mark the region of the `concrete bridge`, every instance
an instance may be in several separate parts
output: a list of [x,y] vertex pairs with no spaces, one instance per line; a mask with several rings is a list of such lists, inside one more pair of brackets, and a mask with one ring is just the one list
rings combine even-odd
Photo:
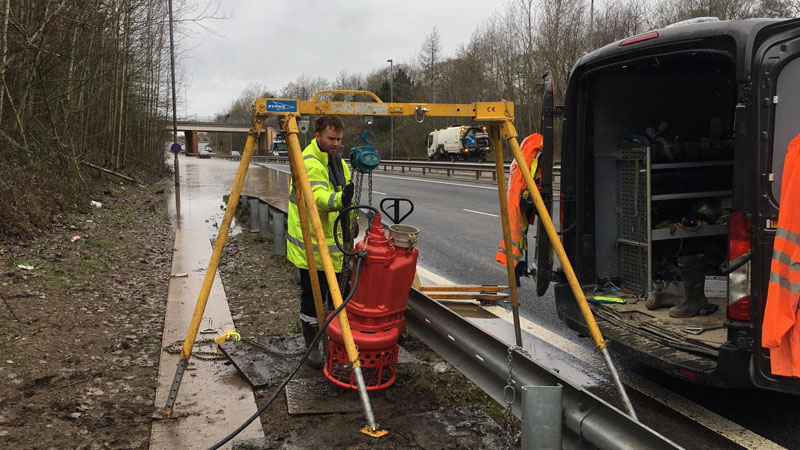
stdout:
[[[225,133],[248,133],[251,123],[249,119],[243,120],[205,116],[197,116],[195,115],[177,119],[177,131],[185,133],[186,144],[185,147],[187,155],[195,155],[198,151],[198,135],[200,132]],[[259,137],[255,153],[254,154],[258,156],[267,156],[270,150],[271,144],[277,132],[274,127],[266,126],[266,131],[261,133]],[[173,127],[172,122],[169,121],[164,124],[167,130],[172,131]]]

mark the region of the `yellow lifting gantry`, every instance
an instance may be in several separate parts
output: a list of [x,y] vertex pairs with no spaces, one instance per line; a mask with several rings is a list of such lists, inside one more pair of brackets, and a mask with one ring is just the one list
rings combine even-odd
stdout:
[[[260,98],[253,103],[253,119],[219,232],[182,350],[173,382],[163,413],[167,418],[171,415],[182,377],[188,363],[241,192],[257,139],[267,119],[277,119],[286,138],[291,172],[296,196],[304,242],[311,242],[311,232],[315,235],[317,243],[326,241],[306,170],[298,137],[298,120],[300,116],[329,114],[342,115],[413,117],[419,124],[427,117],[462,117],[485,123],[491,137],[494,152],[503,235],[507,262],[513,259],[504,173],[503,141],[505,140],[517,163],[528,189],[532,193],[535,207],[550,240],[596,346],[601,352],[623,402],[631,417],[636,418],[635,412],[608,353],[604,340],[556,231],[548,211],[521,152],[514,123],[514,103],[505,101],[458,104],[409,103],[383,103],[373,92],[357,90],[327,90],[318,92],[308,101],[294,99]],[[345,310],[341,310],[338,317],[348,358],[353,368],[368,424],[361,430],[372,437],[386,434],[376,424],[360,368],[360,362]],[[319,250],[334,307],[338,308],[343,302],[327,245],[319,245]],[[312,245],[305,245],[319,327],[324,321],[322,301]],[[514,321],[516,345],[522,347],[514,264],[506,264],[510,299]],[[375,102],[329,101],[317,100],[323,94],[348,94],[370,96]]]

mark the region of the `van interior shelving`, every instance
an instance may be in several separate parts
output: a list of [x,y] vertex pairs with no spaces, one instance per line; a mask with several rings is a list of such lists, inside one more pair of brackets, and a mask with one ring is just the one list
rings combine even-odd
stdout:
[[[732,211],[733,183],[733,128],[736,93],[734,65],[727,53],[691,51],[655,56],[613,65],[589,75],[585,116],[585,175],[593,192],[586,197],[595,203],[586,209],[593,210],[595,245],[589,266],[594,268],[596,279],[587,296],[610,291],[627,294],[627,303],[595,305],[596,314],[617,325],[647,332],[672,346],[713,356],[727,338],[723,326],[727,301],[726,282],[719,268],[728,258],[727,218]],[[710,303],[719,306],[715,313],[684,319],[670,318],[668,308],[649,310],[645,305],[649,294],[684,297],[684,288],[676,263],[677,256],[704,254],[706,282],[705,291]],[[692,327],[705,330],[698,334],[685,331]]]

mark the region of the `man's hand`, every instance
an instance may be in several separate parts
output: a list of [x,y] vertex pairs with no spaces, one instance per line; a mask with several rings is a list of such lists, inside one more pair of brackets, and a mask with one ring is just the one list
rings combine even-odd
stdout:
[[354,186],[352,182],[347,184],[344,188],[342,192],[342,202],[345,207],[350,207],[354,194]]

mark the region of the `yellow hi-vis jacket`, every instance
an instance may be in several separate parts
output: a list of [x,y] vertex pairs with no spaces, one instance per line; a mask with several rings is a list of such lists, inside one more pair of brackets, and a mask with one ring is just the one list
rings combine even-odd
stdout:
[[[333,225],[338,215],[338,211],[344,208],[342,201],[342,187],[335,187],[333,176],[330,172],[328,154],[320,149],[315,138],[305,149],[302,154],[315,202],[326,237],[326,242],[336,273],[342,270],[343,255],[336,246],[333,235]],[[297,268],[308,269],[305,248],[294,187],[290,184],[287,243],[287,257]],[[317,270],[323,270],[322,262],[314,232],[309,220],[309,225],[311,232]],[[346,185],[351,179],[349,167],[343,158],[341,162]],[[343,243],[342,234],[342,224],[339,228],[339,241]]]

